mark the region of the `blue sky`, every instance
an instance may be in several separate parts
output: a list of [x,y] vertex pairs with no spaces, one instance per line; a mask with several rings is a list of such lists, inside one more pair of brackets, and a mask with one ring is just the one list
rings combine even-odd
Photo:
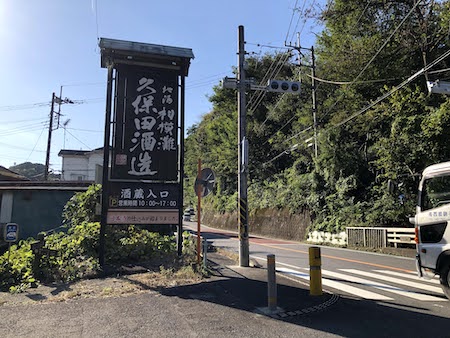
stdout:
[[106,86],[106,70],[100,67],[100,56],[97,42],[99,37],[192,48],[195,58],[191,64],[189,75],[186,79],[186,126],[200,121],[202,115],[211,111],[211,105],[206,97],[212,93],[212,88],[225,76],[232,76],[232,67],[237,65],[237,32],[239,24],[245,26],[246,52],[263,53],[276,50],[256,45],[284,46],[285,40],[295,42],[297,31],[301,32],[301,46],[310,47],[314,44],[314,33],[320,29],[315,22],[305,19],[304,13],[312,6],[325,1],[304,0],[229,0],[225,1],[203,0],[173,0],[169,1],[147,0],[0,0],[0,66],[0,165],[7,167],[27,161],[44,164],[48,130],[48,120],[52,91],[59,95],[62,85],[62,98],[67,97],[78,103],[62,105],[61,124],[69,120],[66,128],[55,130],[52,137],[51,168],[57,171],[61,169],[61,159],[57,155],[61,149],[94,149],[103,145],[103,136]]

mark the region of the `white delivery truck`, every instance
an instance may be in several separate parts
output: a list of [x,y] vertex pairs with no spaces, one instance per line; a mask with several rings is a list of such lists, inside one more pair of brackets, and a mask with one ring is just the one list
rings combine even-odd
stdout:
[[450,300],[450,189],[450,162],[444,162],[427,167],[424,171],[419,185],[418,198],[418,204],[416,208],[416,214],[414,219],[417,248],[416,263],[417,261],[417,270],[420,277],[430,278],[437,274],[440,276],[440,283],[445,294]]

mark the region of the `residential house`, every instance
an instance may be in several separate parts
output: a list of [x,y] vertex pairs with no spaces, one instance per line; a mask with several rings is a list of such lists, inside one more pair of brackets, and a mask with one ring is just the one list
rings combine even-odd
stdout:
[[99,182],[102,174],[103,158],[103,147],[89,151],[85,150],[69,150],[63,149],[59,152],[58,156],[62,157],[62,166],[61,181],[80,181]]

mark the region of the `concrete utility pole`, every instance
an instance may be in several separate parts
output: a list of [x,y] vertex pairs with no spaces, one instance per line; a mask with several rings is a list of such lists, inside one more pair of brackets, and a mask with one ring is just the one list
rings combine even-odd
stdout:
[[300,46],[300,36],[301,35],[297,34],[297,45],[295,46],[285,44],[286,47],[290,47],[296,49],[299,55],[298,66],[305,66],[301,64],[301,54],[302,56],[301,49],[306,50],[311,52],[311,65],[306,67],[311,67],[311,73],[312,81],[311,85],[312,95],[312,105],[313,125],[314,137],[313,135],[314,143],[314,154],[317,159],[318,153],[317,127],[317,116],[316,118],[317,113],[316,90],[316,84],[315,69],[316,67],[315,62],[314,47],[308,48],[304,48]]
[[55,94],[53,91],[52,96],[49,125],[48,140],[47,145],[46,160],[44,174],[44,180],[47,181],[48,179],[49,167],[50,155],[51,141],[53,126],[54,102],[55,104]]
[[61,105],[67,103],[73,104],[74,102],[66,97],[63,101],[62,96],[61,98],[62,92],[62,87],[61,85],[60,93],[60,97],[57,97],[53,91],[52,95],[51,108],[50,113],[49,126],[48,139],[46,156],[46,160],[44,174],[44,180],[47,181],[48,179],[50,159],[51,140],[53,128],[53,120],[55,112],[54,109],[55,103],[59,104],[58,112],[56,113],[57,117],[57,123],[55,129],[58,129],[60,125]]
[[[313,118],[314,140],[314,151],[316,159],[317,159],[318,154],[318,150],[317,129],[317,120],[316,115],[317,111],[316,94],[316,88],[315,71],[316,65],[315,67],[315,62],[314,47],[312,46],[310,50],[311,50],[311,59],[312,65],[311,63],[312,79],[312,106]],[[300,44],[299,47],[300,49]]]
[[241,267],[249,267],[249,244],[248,221],[247,188],[247,165],[248,160],[246,155],[248,152],[248,148],[246,145],[246,130],[247,126],[246,119],[246,86],[247,88],[245,69],[245,50],[244,27],[239,25],[238,30],[238,79],[237,83],[238,91],[238,172],[238,183],[239,227],[239,239],[240,243],[239,252],[239,263]]

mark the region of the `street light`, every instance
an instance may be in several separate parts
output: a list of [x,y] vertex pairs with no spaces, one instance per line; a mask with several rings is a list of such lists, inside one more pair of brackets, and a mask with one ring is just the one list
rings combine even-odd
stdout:
[[439,94],[445,94],[449,95],[450,93],[450,82],[442,81],[438,80],[436,81],[427,81],[427,86],[428,90],[430,93]]

